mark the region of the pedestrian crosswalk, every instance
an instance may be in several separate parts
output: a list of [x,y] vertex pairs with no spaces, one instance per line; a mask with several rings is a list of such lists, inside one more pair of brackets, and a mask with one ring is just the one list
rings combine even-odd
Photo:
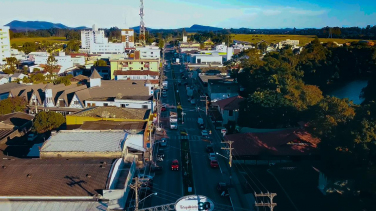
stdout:
[[191,135],[193,136],[187,135],[189,136],[175,136],[174,139],[187,140],[201,140],[201,136],[195,135]]

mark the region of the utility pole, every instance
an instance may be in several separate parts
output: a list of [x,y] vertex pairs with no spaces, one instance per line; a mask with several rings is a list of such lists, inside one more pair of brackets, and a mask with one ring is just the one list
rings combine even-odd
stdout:
[[220,143],[224,143],[228,144],[229,147],[228,148],[226,147],[221,147],[221,149],[228,150],[229,150],[229,158],[230,174],[230,186],[232,182],[232,149],[233,151],[232,145],[234,141],[225,141]]
[[139,198],[138,194],[138,190],[141,186],[141,182],[140,184],[139,179],[137,176],[135,179],[134,177],[135,182],[134,184],[130,184],[129,187],[133,189],[135,193],[135,211],[138,211]]
[[205,100],[203,99],[199,100],[201,101],[205,101],[206,108],[206,115],[208,115],[208,96],[205,95],[205,96],[200,96],[200,98],[204,98],[205,97]]
[[269,207],[270,209],[270,211],[273,211],[274,207],[277,206],[277,203],[273,203],[273,198],[278,194],[274,193],[269,193],[270,192],[266,193],[262,193],[258,194],[254,193],[254,195],[256,198],[259,197],[269,197],[270,201],[271,202],[266,203],[262,202],[261,203],[255,202],[255,206],[260,207]]

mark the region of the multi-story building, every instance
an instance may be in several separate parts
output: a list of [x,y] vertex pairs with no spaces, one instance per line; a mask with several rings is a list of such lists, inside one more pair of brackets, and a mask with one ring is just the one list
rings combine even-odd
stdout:
[[122,29],[121,32],[121,42],[124,43],[125,47],[125,49],[133,49],[135,47],[134,42],[134,30],[132,29]]
[[5,62],[6,58],[11,56],[10,45],[9,27],[7,26],[2,26],[4,27],[0,27],[0,64],[6,63]]
[[136,51],[139,51],[141,60],[142,59],[160,59],[160,50],[158,46],[148,46],[144,47],[136,47]]
[[[110,60],[111,66],[111,79],[115,79],[115,71],[119,72],[120,71],[136,70],[139,71],[147,71],[145,70],[157,72],[159,71],[160,60],[150,59],[140,59],[139,55],[136,55],[138,51],[134,52],[136,53],[135,58],[129,59],[122,59]],[[117,75],[121,75],[121,72],[120,74]]]
[[92,54],[120,54],[124,53],[126,48],[134,48],[134,30],[130,29],[123,29],[121,33],[121,37],[122,41],[121,43],[112,43],[107,40],[109,39],[105,37],[104,31],[97,28],[94,24],[92,30],[85,30],[81,31],[81,44],[82,50],[88,52]]

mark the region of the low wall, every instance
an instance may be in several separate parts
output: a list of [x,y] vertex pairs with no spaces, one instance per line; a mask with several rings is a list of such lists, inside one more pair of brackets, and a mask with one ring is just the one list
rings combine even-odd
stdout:
[[40,153],[40,157],[41,159],[46,158],[121,158],[122,156],[122,152],[78,152],[47,152],[41,151]]

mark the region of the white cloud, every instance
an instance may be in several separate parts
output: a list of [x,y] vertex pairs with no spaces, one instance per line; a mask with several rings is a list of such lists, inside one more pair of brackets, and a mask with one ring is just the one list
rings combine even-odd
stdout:
[[278,15],[282,13],[282,11],[280,10],[266,9],[268,10],[264,10],[263,13],[264,15],[269,16]]

